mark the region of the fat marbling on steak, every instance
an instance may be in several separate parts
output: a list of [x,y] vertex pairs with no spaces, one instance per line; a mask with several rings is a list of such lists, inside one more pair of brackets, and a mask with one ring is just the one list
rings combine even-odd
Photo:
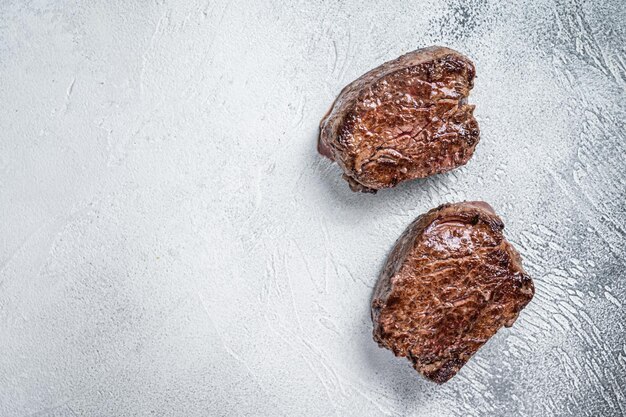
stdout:
[[502,232],[504,225],[488,204],[483,202],[465,202],[443,205],[418,217],[399,238],[388,259],[374,291],[371,308],[374,340],[382,347],[388,348],[397,356],[407,357],[417,371],[434,382],[443,383],[453,377],[478,349],[503,326],[510,327],[535,294],[533,282],[523,269],[519,254],[505,239]]
[[353,191],[374,192],[379,189],[393,187],[400,182],[444,172],[465,164],[470,159],[479,140],[479,127],[473,116],[474,106],[467,104],[467,97],[473,86],[475,71],[473,63],[463,55],[448,48],[436,46],[413,51],[373,69],[345,87],[321,122],[318,149],[321,154],[337,162],[342,169]]

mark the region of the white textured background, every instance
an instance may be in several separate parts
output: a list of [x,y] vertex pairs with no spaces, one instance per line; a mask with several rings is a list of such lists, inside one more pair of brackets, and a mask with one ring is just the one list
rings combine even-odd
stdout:
[[[0,1],[0,416],[371,416],[394,415],[429,416],[618,416],[626,412],[626,289],[624,240],[626,224],[626,5],[623,0],[512,2],[492,1],[410,2],[318,1]],[[537,287],[537,295],[513,328],[501,331],[444,387],[419,378],[406,361],[378,348],[371,338],[369,303],[372,288],[391,245],[413,217],[442,202],[484,198],[504,217],[507,236],[519,248]],[[343,86],[364,72],[407,51],[433,44],[444,44],[467,54],[476,62],[478,77],[472,96],[483,137],[470,164],[451,173],[371,195],[351,194],[338,169],[314,153],[319,120]]]

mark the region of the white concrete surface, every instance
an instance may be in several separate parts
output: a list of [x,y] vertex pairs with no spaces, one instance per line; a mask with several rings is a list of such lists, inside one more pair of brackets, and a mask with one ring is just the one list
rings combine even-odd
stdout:
[[[619,415],[625,412],[626,352],[624,331],[626,284],[624,280],[626,105],[626,6],[619,0],[603,2],[393,1],[135,1],[3,0],[0,11],[0,416],[350,416]],[[538,293],[513,328],[499,332],[448,385],[437,386],[419,378],[406,361],[378,348],[371,338],[368,300],[385,256],[402,230],[417,215],[443,202],[484,198],[505,218],[507,236],[519,247]],[[478,77],[472,97],[483,136],[471,163],[451,173],[371,195],[351,194],[337,167],[315,154],[317,124],[342,86],[369,69],[410,50],[433,44],[447,45],[467,54],[476,62]]]

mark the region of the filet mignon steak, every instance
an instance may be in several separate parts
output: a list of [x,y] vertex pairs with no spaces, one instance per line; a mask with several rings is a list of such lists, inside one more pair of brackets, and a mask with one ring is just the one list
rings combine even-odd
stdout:
[[374,290],[371,311],[374,326],[373,337],[380,346],[390,349],[397,356],[408,357],[415,369],[429,379],[438,383],[444,383],[454,376],[476,351],[503,326],[511,327],[520,312],[530,301],[534,294],[533,282],[523,269],[519,254],[505,239],[502,232],[504,225],[488,204],[483,202],[465,202],[453,204],[445,204],[418,217],[399,238],[387,260],[384,269]]
[[448,48],[435,46],[408,53],[370,71],[348,85],[343,89],[320,124],[318,151],[339,164],[353,191],[374,192],[379,189],[393,187],[400,182],[444,172],[465,164],[470,159],[479,140],[479,126],[473,115],[474,106],[467,104],[467,97],[473,86],[475,71],[473,63],[463,55]]

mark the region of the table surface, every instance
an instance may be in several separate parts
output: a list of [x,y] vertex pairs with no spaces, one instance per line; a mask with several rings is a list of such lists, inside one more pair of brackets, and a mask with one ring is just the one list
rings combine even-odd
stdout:
[[[483,1],[268,1],[24,1],[4,0],[0,6],[0,416],[380,416],[385,415],[430,416],[613,416],[626,413],[625,258],[626,202],[626,4],[622,0],[511,2]],[[369,304],[371,292],[385,258],[397,237],[416,216],[444,202],[485,199],[505,220],[507,237],[521,251],[526,269],[535,280],[536,296],[512,328],[499,331],[448,384],[438,386],[418,377],[405,359],[395,357],[372,342]],[[337,167],[315,153],[318,122],[343,86],[364,72],[403,53],[432,44],[447,45],[468,55],[476,64],[478,77],[470,98],[483,134],[472,161],[458,170],[367,196],[350,192]]]

